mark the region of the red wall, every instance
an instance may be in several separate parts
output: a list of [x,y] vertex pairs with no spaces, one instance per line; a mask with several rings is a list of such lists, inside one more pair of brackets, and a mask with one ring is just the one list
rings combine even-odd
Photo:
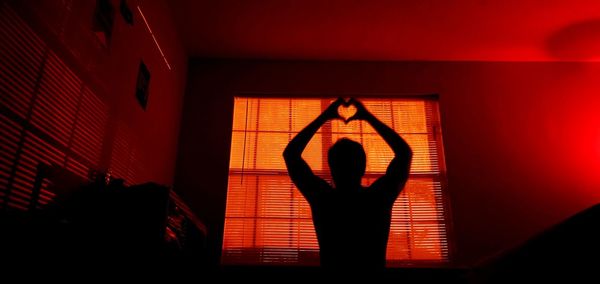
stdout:
[[509,248],[577,212],[600,201],[600,149],[600,79],[600,64],[596,63],[475,62],[302,62],[266,61],[220,61],[194,60],[190,63],[189,77],[185,100],[175,185],[208,226],[212,235],[211,244],[216,257],[220,248],[220,233],[223,227],[227,181],[233,97],[248,92],[293,96],[305,94],[331,96],[405,94],[439,94],[447,165],[449,194],[451,199],[455,265],[472,264],[500,250]]
[[[46,0],[38,0],[29,2],[11,1],[7,5],[16,11],[35,32],[61,59],[109,108],[109,119],[103,143],[104,147],[99,169],[113,168],[115,158],[125,159],[128,169],[112,173],[117,177],[130,178],[129,183],[152,181],[168,185],[173,183],[182,103],[187,71],[187,55],[179,39],[166,1],[151,1],[131,0],[127,2],[133,14],[134,24],[131,26],[126,23],[120,13],[119,6],[120,1],[111,0],[115,13],[111,42],[108,48],[102,48],[92,31],[93,17],[96,1],[92,0],[73,1],[69,2]],[[135,97],[136,81],[140,59],[146,64],[151,74],[148,104],[145,112],[139,105]],[[172,68],[168,69],[137,8],[139,4]],[[121,153],[116,150],[115,139],[125,142]],[[130,157],[123,157],[123,152]]]

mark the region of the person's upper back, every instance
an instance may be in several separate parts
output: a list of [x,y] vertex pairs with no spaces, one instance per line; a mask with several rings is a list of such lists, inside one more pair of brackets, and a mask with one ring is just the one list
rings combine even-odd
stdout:
[[392,207],[396,196],[390,196],[383,193],[388,191],[370,187],[355,191],[346,192],[330,187],[319,191],[320,193],[307,199],[311,207],[314,224],[320,246],[322,266],[373,266],[378,267],[385,265],[385,255],[391,220]]

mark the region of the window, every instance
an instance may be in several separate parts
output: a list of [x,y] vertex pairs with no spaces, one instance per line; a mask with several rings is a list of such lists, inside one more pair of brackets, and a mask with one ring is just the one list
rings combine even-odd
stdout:
[[0,61],[0,134],[0,210],[18,210],[23,211],[42,208],[54,200],[55,194],[49,190],[47,183],[42,184],[40,192],[36,194],[33,190],[38,164],[57,165],[84,179],[88,177],[88,172],[100,163],[105,130],[107,126],[109,110],[107,105],[61,59],[7,4],[0,5],[0,30],[4,39],[0,45],[4,51]]
[[[121,122],[114,119],[116,126],[109,125],[111,108],[95,91],[91,85],[80,79],[81,73],[78,73],[62,60],[54,49],[38,36],[36,32],[5,1],[0,5],[0,48],[3,52],[0,58],[0,205],[0,211],[9,210],[24,211],[43,208],[54,200],[55,196],[45,180],[38,192],[34,190],[38,166],[42,164],[59,166],[83,179],[87,178],[90,170],[108,167],[115,177],[126,178],[128,182],[137,183],[144,179],[146,171],[137,157],[132,131]],[[105,158],[110,158],[110,163],[103,162]],[[113,134],[107,135],[110,130]]]
[[[282,155],[284,149],[293,136],[315,118],[331,103],[334,99],[245,98],[235,98],[227,201],[222,260],[223,264],[235,264],[318,265],[318,245],[308,204],[290,180]],[[414,154],[409,181],[394,205],[387,255],[389,267],[418,262],[443,262],[448,260],[447,222],[443,191],[444,167],[436,98],[411,98],[361,99],[365,106],[382,121],[396,130],[412,147]],[[340,138],[347,137],[364,145],[367,156],[367,168],[362,185],[369,185],[385,172],[393,153],[380,136],[366,122],[356,121],[345,124],[340,121],[333,121],[325,124],[317,133],[304,151],[303,156],[315,173],[330,182],[327,160],[327,149]]]

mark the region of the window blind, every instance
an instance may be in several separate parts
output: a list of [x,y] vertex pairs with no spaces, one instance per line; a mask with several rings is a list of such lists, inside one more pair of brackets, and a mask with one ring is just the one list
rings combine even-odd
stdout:
[[108,106],[93,92],[25,22],[7,3],[3,2],[0,6],[0,92],[0,179],[0,208],[7,210],[27,210],[40,208],[52,201],[56,195],[48,190],[48,182],[44,180],[38,196],[32,196],[39,163],[58,165],[83,178],[87,178],[89,169],[98,167],[105,137],[109,112]]
[[[248,265],[264,264],[289,265],[318,265],[318,245],[311,217],[310,206],[290,180],[282,155],[284,149],[293,136],[320,114],[334,100],[330,98],[315,99],[285,98],[252,98],[235,98],[222,260],[223,264]],[[366,98],[361,100],[372,113],[399,133],[410,145],[414,153],[409,181],[394,205],[387,255],[388,265],[393,266],[419,262],[443,262],[448,260],[447,218],[443,184],[444,170],[436,100],[427,98],[404,98],[378,99]],[[368,186],[384,173],[393,156],[391,149],[367,122],[355,121],[345,124],[340,121],[332,121],[325,124],[315,135],[303,153],[303,157],[317,175],[331,183],[327,161],[327,149],[340,138],[346,137],[361,143],[364,147],[367,155],[367,166],[362,185]]]

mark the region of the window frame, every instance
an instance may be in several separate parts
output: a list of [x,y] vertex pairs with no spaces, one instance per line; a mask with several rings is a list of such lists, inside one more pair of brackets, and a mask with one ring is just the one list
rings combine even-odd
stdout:
[[[447,178],[447,172],[444,149],[443,132],[440,96],[436,93],[426,94],[399,94],[377,93],[362,93],[334,95],[330,94],[319,94],[315,93],[311,94],[301,93],[288,94],[279,92],[273,93],[251,92],[239,92],[231,97],[232,110],[232,114],[235,112],[235,98],[252,99],[288,99],[292,100],[296,99],[301,100],[306,99],[333,100],[339,97],[348,98],[353,97],[359,100],[396,100],[401,99],[423,101],[433,101],[435,105],[432,113],[437,125],[433,125],[432,135],[434,135],[437,146],[439,173],[413,174],[411,173],[409,178],[416,176],[423,178],[432,178],[435,182],[439,181],[443,211],[447,258],[443,260],[399,260],[393,261],[387,260],[387,268],[414,267],[421,267],[425,268],[436,267],[449,267],[453,261],[455,252],[455,245],[452,214],[451,203]],[[223,261],[225,230],[224,228],[222,239],[220,263],[225,266],[243,266],[246,264],[229,264]],[[291,264],[281,263],[255,263],[252,265],[265,266],[288,266]],[[372,173],[367,172],[363,178],[376,177],[380,175],[380,172]],[[228,182],[227,195],[229,190],[229,181],[231,173],[230,162],[228,159]],[[296,267],[310,267],[313,265],[305,264],[295,264]],[[234,119],[232,115],[230,134],[234,133],[233,122]],[[319,176],[319,170],[313,170]],[[228,152],[229,159],[232,152]],[[231,144],[228,149],[232,151]],[[256,133],[261,132],[257,128]],[[329,134],[333,134],[330,129]],[[224,221],[228,218],[224,216]],[[326,163],[325,158],[322,162]],[[274,172],[278,170],[271,170]],[[312,224],[312,217],[310,220]]]

